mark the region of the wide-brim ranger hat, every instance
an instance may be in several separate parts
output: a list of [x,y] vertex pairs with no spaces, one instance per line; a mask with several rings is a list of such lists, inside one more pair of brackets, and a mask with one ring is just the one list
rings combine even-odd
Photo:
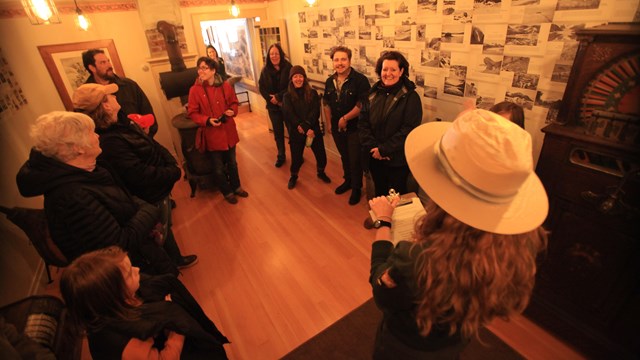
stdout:
[[417,127],[408,135],[405,145],[406,156],[411,172],[428,197],[449,214],[464,223],[478,229],[499,234],[518,234],[530,231],[543,224],[548,212],[548,199],[544,188],[533,168],[531,137],[526,131],[499,115],[479,109],[462,113],[454,122],[431,122]]
[[104,85],[93,83],[87,83],[89,84],[84,84],[77,88],[73,94],[72,100],[74,109],[89,113],[98,108],[106,95],[115,93],[118,91],[118,87],[115,83]]

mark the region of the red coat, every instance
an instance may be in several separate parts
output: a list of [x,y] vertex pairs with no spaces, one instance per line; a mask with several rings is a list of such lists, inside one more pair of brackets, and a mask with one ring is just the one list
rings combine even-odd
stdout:
[[[206,83],[203,84],[198,78],[190,89],[188,101],[188,116],[197,124],[204,128],[206,136],[206,150],[211,151],[220,151],[227,150],[238,143],[239,139],[234,118],[238,111],[238,101],[234,89],[224,80],[220,85],[220,79],[216,74],[216,80],[213,86]],[[226,116],[227,121],[219,126],[213,126],[207,122],[209,118],[219,119],[228,108],[234,111],[234,117]]]

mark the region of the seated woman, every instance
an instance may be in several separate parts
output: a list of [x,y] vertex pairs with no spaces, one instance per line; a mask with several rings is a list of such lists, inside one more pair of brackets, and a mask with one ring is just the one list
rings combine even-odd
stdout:
[[303,163],[303,154],[306,143],[312,150],[316,159],[317,177],[325,183],[332,182],[325,172],[327,161],[326,152],[319,120],[320,114],[320,98],[316,90],[312,89],[308,82],[304,68],[296,64],[290,69],[290,82],[287,93],[284,94],[282,110],[288,128],[290,149],[292,160],[290,168],[291,175],[288,185],[288,189],[293,189],[297,181],[299,171]]
[[92,360],[112,359],[227,359],[223,344],[230,343],[206,315],[200,306],[180,281],[171,275],[153,276],[140,275],[137,267],[132,266],[129,258],[123,250],[115,246],[85,254],[73,261],[63,272],[60,283],[60,290],[76,329],[87,334]]
[[44,208],[52,239],[70,261],[88,252],[117,244],[127,250],[135,264],[150,273],[179,273],[163,248],[158,245],[161,240],[156,229],[160,221],[160,213],[158,208],[132,195],[116,181],[108,169],[98,164],[96,160],[101,151],[93,120],[86,115],[72,112],[55,111],[38,117],[30,132],[34,145],[28,159],[17,174],[18,189],[23,196],[28,197],[44,195]]
[[531,138],[527,132],[497,114],[484,110],[472,110],[463,113],[453,122],[433,122],[422,125],[410,133],[406,142],[407,161],[415,178],[431,200],[426,209],[428,213],[415,223],[414,242],[400,241],[396,246],[390,241],[393,211],[398,202],[381,196],[371,200],[370,205],[379,220],[372,248],[370,279],[376,304],[383,310],[384,315],[377,334],[374,359],[455,359],[478,330],[496,317],[507,318],[523,311],[527,306],[534,285],[536,270],[536,255],[546,247],[547,235],[541,226],[548,212],[548,201],[543,185],[533,170]]
[[100,136],[100,145],[102,152],[97,159],[108,164],[115,172],[126,188],[134,195],[149,203],[156,205],[161,211],[162,234],[164,241],[164,247],[178,268],[184,268],[194,265],[197,261],[197,255],[182,256],[174,237],[171,227],[171,203],[170,194],[176,181],[180,180],[181,172],[175,159],[168,150],[152,138],[148,136],[138,124],[128,118],[118,118],[120,105],[113,94],[118,91],[118,86],[114,84],[103,85],[91,83],[82,85],[75,90],[72,98],[75,110],[86,114],[92,118],[96,126],[95,130]]

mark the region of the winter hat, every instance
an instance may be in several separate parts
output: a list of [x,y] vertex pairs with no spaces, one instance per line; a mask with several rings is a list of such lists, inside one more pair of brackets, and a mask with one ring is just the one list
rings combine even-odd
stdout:
[[86,112],[91,112],[96,109],[102,102],[105,96],[109,94],[115,94],[118,90],[118,86],[115,84],[102,85],[94,83],[90,83],[88,84],[83,84],[75,90],[72,100],[74,109]]
[[465,112],[452,122],[431,122],[417,127],[409,134],[405,143],[405,152],[412,174],[429,197],[445,211],[462,222],[478,229],[499,234],[520,234],[534,229],[542,224],[548,214],[548,199],[544,188],[533,168],[531,137],[526,131],[503,117],[488,111],[479,109]]
[[303,75],[306,79],[306,73],[303,67],[298,65],[296,65],[292,67],[290,71],[289,78],[291,79],[294,75],[299,74]]

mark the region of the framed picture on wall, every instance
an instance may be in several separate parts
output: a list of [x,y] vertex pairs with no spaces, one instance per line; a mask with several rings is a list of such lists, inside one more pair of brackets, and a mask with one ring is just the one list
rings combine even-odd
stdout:
[[104,50],[106,55],[109,57],[115,73],[122,77],[125,76],[113,39],[100,40],[65,44],[48,45],[38,46],[38,49],[57,90],[66,110],[73,111],[73,107],[71,96],[77,87],[83,84],[90,74],[84,67],[82,60],[82,52],[95,48]]

